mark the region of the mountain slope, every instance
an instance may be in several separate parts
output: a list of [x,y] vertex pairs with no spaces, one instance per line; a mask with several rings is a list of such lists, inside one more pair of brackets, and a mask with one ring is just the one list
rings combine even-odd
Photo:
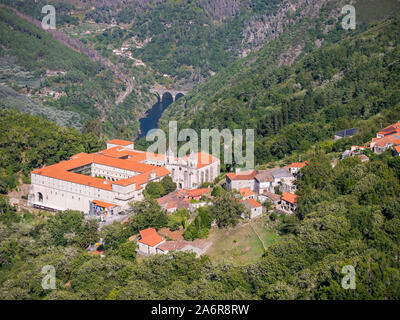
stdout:
[[[115,101],[127,90],[127,84],[123,83],[124,78],[133,76],[122,74],[118,66],[103,62],[91,55],[89,51],[75,49],[74,44],[63,45],[63,41],[68,41],[67,36],[59,41],[56,36],[44,31],[7,8],[0,7],[0,55],[3,62],[4,60],[11,70],[21,70],[24,80],[16,79],[8,74],[3,67],[3,85],[8,86],[9,90],[2,90],[4,96],[11,89],[31,100],[38,106],[42,105],[61,111],[60,115],[70,112],[77,114],[75,127],[81,128],[87,120],[95,120],[104,122],[102,131],[107,134],[117,136],[116,131],[123,127],[126,136],[132,138],[133,135],[138,133],[139,124],[137,118],[141,108],[134,110],[132,102],[142,105],[150,104],[154,97],[145,89],[140,89],[141,82],[130,80],[131,92],[118,106]],[[2,103],[2,107],[14,107],[14,103],[7,103],[7,100]],[[44,107],[42,113],[48,113]]]
[[[375,25],[365,32],[340,32],[350,37],[333,44],[322,47],[305,56],[291,66],[278,67],[270,64],[276,58],[273,48],[281,48],[285,45],[279,39],[255,54],[240,61],[195,90],[187,97],[185,102],[179,101],[167,110],[160,124],[166,129],[168,120],[178,120],[181,127],[189,126],[198,130],[202,128],[255,128],[257,137],[256,153],[258,163],[282,158],[296,150],[306,150],[313,143],[330,137],[334,131],[353,125],[360,119],[367,119],[383,110],[395,107],[400,100],[398,83],[400,72],[399,68],[400,50],[400,19],[396,18]],[[334,37],[338,29],[334,29],[325,38]]]

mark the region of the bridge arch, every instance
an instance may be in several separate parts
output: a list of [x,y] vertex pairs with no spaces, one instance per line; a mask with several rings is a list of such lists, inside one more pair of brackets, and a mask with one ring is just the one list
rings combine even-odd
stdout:
[[178,93],[177,93],[175,97],[175,101],[176,101],[181,98],[184,97],[184,94],[180,92]]
[[166,92],[162,94],[161,101],[163,109],[167,108],[168,106],[174,102],[174,98],[172,94],[170,92]]

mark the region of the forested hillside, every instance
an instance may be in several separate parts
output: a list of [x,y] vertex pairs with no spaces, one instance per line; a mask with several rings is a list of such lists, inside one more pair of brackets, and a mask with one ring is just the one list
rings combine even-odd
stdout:
[[[303,177],[299,184],[299,193],[304,197],[299,206],[301,220],[294,215],[287,217],[281,227],[279,240],[268,248],[258,262],[239,267],[229,263],[218,264],[206,256],[196,259],[194,254],[182,252],[137,259],[134,252],[135,244],[127,238],[137,233],[138,218],[134,217],[124,225],[115,223],[102,229],[100,235],[96,232],[97,222],[84,220],[82,213],[65,211],[56,215],[42,213],[37,217],[22,210],[18,212],[8,204],[8,200],[0,197],[0,299],[184,299],[394,299],[400,299],[400,264],[399,260],[400,238],[399,196],[400,192],[400,157],[395,158],[388,152],[364,164],[357,158],[344,159],[333,170],[329,159],[323,154],[317,155],[303,171]],[[156,227],[160,227],[151,219],[167,217],[156,207],[140,203],[140,223],[147,227],[149,223]],[[56,290],[44,290],[41,285],[43,264],[56,267]],[[346,264],[355,267],[356,290],[344,290],[340,284],[343,278],[342,269]],[[85,248],[88,244],[97,241],[101,236],[104,240],[105,257],[89,254]]]
[[[398,84],[400,73],[399,67],[400,49],[400,18],[395,18],[373,25],[364,32],[355,30],[350,34],[338,25],[324,37],[328,45],[309,53],[291,66],[276,67],[272,62],[276,57],[274,50],[281,48],[283,44],[280,39],[256,53],[228,68],[192,92],[186,99],[186,108],[179,101],[164,113],[161,126],[166,127],[167,120],[176,119],[181,127],[189,126],[197,130],[204,128],[254,128],[256,132],[256,159],[258,164],[282,158],[295,151],[307,151],[314,143],[333,137],[334,131],[361,125],[360,120],[365,120],[386,110],[394,109],[399,102],[400,93]],[[394,119],[388,119],[383,123],[376,123],[377,127],[389,124]],[[337,42],[336,36],[344,39]]]
[[[139,58],[151,67],[157,75],[161,76],[165,74],[173,78],[174,82],[189,88],[228,66],[239,58],[246,56],[253,51],[260,49],[271,41],[284,35],[292,28],[296,29],[296,36],[285,38],[286,48],[279,53],[280,64],[291,64],[300,54],[320,45],[320,41],[314,42],[317,38],[322,39],[321,35],[331,29],[334,20],[341,15],[341,9],[347,2],[343,0],[192,0],[162,0],[158,1],[136,0],[119,2],[94,0],[82,2],[71,0],[57,0],[55,6],[60,15],[60,25],[63,30],[67,30],[69,26],[75,26],[73,34],[108,58],[113,58],[112,49],[117,49],[123,42],[129,42],[129,47],[135,58]],[[37,19],[42,16],[38,9],[46,3],[42,0],[38,1],[35,5],[20,1],[1,0],[5,3]],[[389,12],[394,8],[383,3],[393,4],[393,0],[383,0],[382,8]],[[101,26],[103,31],[93,34],[91,29],[95,25]],[[371,0],[358,0],[357,2],[367,2]]]
[[[1,103],[3,108],[13,108],[21,111],[44,115],[62,125],[72,126],[79,129],[91,130],[93,120],[99,123],[100,132],[110,136],[124,136],[131,139],[138,134],[139,126],[137,116],[144,113],[147,104],[151,105],[153,97],[149,97],[148,89],[144,88],[139,90],[140,82],[133,82],[134,89],[121,104],[116,104],[117,97],[126,90],[126,85],[115,74],[114,70],[98,62],[94,62],[86,55],[75,51],[55,39],[49,34],[6,8],[0,8],[0,55],[2,63],[0,69],[0,73],[2,84],[0,92],[3,98]],[[36,106],[30,110],[26,104]]]
[[33,169],[52,164],[68,159],[73,155],[82,152],[94,152],[99,150],[101,144],[98,138],[92,134],[82,134],[74,129],[62,127],[58,127],[55,123],[42,118],[20,113],[13,110],[4,110],[0,109],[0,193],[4,194],[16,187],[21,180],[28,184],[30,180],[30,173]]

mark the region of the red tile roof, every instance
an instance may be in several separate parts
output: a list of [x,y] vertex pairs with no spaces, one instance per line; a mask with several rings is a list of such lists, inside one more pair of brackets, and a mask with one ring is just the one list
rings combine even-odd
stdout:
[[291,163],[291,164],[284,167],[285,168],[301,168],[305,167],[308,163],[308,161],[303,161],[305,162],[297,162]]
[[149,229],[141,230],[140,233],[141,239],[138,241],[149,246],[153,247],[159,244],[166,239],[162,237],[156,232],[156,229],[152,228],[147,228]]
[[125,146],[133,144],[133,142],[131,141],[116,139],[114,140],[109,141],[106,143],[120,145],[122,146]]
[[396,149],[397,153],[400,153],[400,144],[399,146],[395,146],[395,151]]
[[246,172],[242,172],[238,174],[234,173],[227,173],[226,175],[231,181],[236,180],[252,180],[257,175],[257,171],[253,170],[254,171]]
[[105,208],[116,207],[116,205],[114,204],[109,203],[98,200],[93,200],[95,201],[91,201],[95,204],[100,207]]
[[255,200],[251,198],[249,199],[248,199],[241,201],[245,204],[246,203],[250,205],[250,207],[256,208],[258,207],[262,207],[262,205],[258,202]]
[[384,136],[385,136],[396,133],[400,133],[400,122],[396,122],[398,123],[395,123],[386,127],[379,132],[377,133]]
[[203,195],[204,194],[208,193],[212,191],[212,188],[202,188],[198,189],[188,190],[186,193],[188,197],[199,197]]
[[290,203],[295,204],[297,203],[298,196],[294,194],[287,192],[283,192],[282,195],[281,199]]
[[389,144],[400,145],[400,133],[399,136],[395,135],[390,135],[380,138],[375,138],[371,141],[375,142],[375,145],[379,147],[383,147]]
[[248,188],[247,187],[245,188],[239,189],[240,194],[241,192],[242,197],[246,197],[254,195],[254,192]]
[[[127,186],[136,183],[136,190],[143,188],[141,185],[145,184],[148,180],[152,171],[154,171],[157,177],[163,177],[169,174],[169,170],[164,167],[156,167],[151,165],[138,162],[131,158],[125,159],[116,158],[99,153],[95,154],[89,154],[81,153],[74,156],[69,160],[65,161],[39,169],[33,171],[32,173],[66,181],[93,187],[106,190],[112,190],[112,184]],[[87,165],[92,164],[93,163],[118,168],[138,173],[140,173],[128,179],[122,179],[114,182],[98,178],[71,172],[70,170]]]

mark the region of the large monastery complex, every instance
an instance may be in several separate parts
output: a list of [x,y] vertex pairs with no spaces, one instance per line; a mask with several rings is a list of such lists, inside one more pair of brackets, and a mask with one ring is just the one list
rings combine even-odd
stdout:
[[169,174],[179,189],[183,188],[190,189],[198,188],[203,182],[212,182],[220,173],[220,160],[206,153],[202,152],[179,158],[174,157],[170,150],[164,155],[135,150],[133,142],[121,140],[112,140],[107,143],[107,149],[93,154],[81,153],[73,156],[68,160],[33,171],[31,175],[31,187],[28,199],[28,204],[34,207],[55,211],[68,210],[78,210],[93,215],[97,210],[110,212],[124,210],[128,207],[129,202],[142,200],[144,187],[150,182],[157,182]]

